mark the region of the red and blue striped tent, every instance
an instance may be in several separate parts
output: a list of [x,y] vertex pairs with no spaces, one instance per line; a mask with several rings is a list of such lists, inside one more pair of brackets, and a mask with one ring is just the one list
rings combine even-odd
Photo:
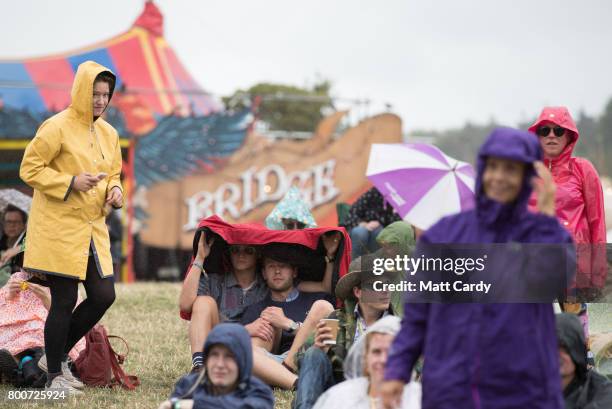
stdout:
[[4,106],[35,113],[60,111],[69,105],[71,85],[78,65],[87,60],[93,60],[113,70],[118,76],[117,90],[123,84],[128,91],[139,95],[141,101],[155,114],[165,115],[181,108],[189,108],[194,115],[206,115],[221,110],[221,105],[203,90],[186,70],[171,47],[163,37],[163,16],[153,1],[147,1],[143,11],[129,30],[115,37],[81,49],[57,55],[17,60],[0,60],[0,93]]
[[[221,104],[204,90],[187,71],[163,35],[163,16],[153,1],[147,1],[142,12],[129,30],[108,40],[62,54],[15,60],[0,60],[0,185],[24,187],[18,176],[19,166],[25,147],[42,121],[54,113],[62,110],[70,104],[70,92],[77,67],[84,61],[93,60],[111,69],[117,76],[116,93],[105,116],[120,133],[122,147],[130,149],[124,153],[127,191],[132,192],[137,180],[146,185],[164,178],[179,178],[204,166],[213,169],[240,146],[246,136],[249,116],[247,112],[234,115],[224,113]],[[123,278],[128,281],[134,280],[134,273],[131,269],[132,234],[124,232],[124,252],[128,257],[128,269],[123,270]],[[126,139],[136,135],[142,139],[138,150]],[[176,166],[189,155],[198,156],[192,163]],[[187,127],[191,132],[180,133],[175,128],[167,129],[170,123],[184,131]],[[129,220],[134,220],[134,206],[130,206]],[[170,144],[174,147],[171,151],[161,151]]]

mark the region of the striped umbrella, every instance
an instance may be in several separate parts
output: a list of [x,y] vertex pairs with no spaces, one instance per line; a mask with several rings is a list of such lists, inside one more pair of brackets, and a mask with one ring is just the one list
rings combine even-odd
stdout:
[[475,172],[470,164],[449,157],[438,148],[432,145],[421,143],[406,143],[402,144],[372,144],[366,176],[405,221],[425,231],[442,217],[469,209],[474,206],[474,196]]

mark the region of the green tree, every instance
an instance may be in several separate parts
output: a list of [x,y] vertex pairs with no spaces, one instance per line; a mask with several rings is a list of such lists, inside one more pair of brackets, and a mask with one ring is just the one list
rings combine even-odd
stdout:
[[440,148],[443,152],[452,157],[469,163],[474,164],[478,150],[488,134],[498,125],[492,120],[488,124],[482,125],[476,125],[470,122],[466,123],[463,128],[451,129],[443,131],[415,131],[414,134],[421,135],[429,135],[435,138],[434,144]]
[[332,101],[329,95],[332,84],[326,80],[320,80],[310,88],[301,88],[296,86],[270,83],[258,83],[245,90],[239,90],[230,96],[223,98],[226,108],[231,109],[242,108],[255,101],[258,101],[257,112],[259,119],[267,123],[272,130],[296,131],[314,131],[318,123],[323,117],[322,109],[333,108]]
[[580,133],[580,138],[574,149],[574,155],[586,158],[592,162],[600,173],[604,171],[604,163],[602,159],[601,139],[599,130],[599,126],[597,118],[588,116],[585,112],[580,111],[576,123],[577,128]]
[[602,115],[599,120],[598,127],[599,132],[598,132],[600,159],[601,163],[598,169],[601,174],[612,176],[612,97],[608,102]]

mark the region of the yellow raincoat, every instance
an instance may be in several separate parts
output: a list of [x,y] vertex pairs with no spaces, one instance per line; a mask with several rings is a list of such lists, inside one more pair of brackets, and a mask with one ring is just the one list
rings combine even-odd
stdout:
[[[20,178],[35,190],[27,228],[27,245],[24,258],[24,268],[28,271],[75,278],[85,280],[90,246],[100,275],[106,277],[113,275],[109,236],[105,221],[104,203],[113,186],[121,189],[120,176],[122,161],[118,135],[115,129],[100,117],[93,122],[93,86],[95,77],[102,72],[110,70],[92,61],[86,61],[78,67],[71,93],[71,106],[43,122],[33,139],[26,148],[20,169]],[[103,172],[109,175],[86,193],[72,188],[76,176],[86,171],[94,176]]]

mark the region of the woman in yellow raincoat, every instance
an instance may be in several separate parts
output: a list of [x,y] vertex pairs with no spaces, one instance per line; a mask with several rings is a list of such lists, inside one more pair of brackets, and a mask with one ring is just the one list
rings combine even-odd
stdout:
[[[109,69],[92,61],[86,61],[78,67],[71,93],[72,102],[68,108],[45,121],[25,150],[19,176],[34,189],[34,193],[27,233],[28,241],[24,259],[24,268],[27,272],[44,274],[51,291],[51,306],[45,326],[45,355],[39,364],[48,374],[47,388],[65,388],[77,395],[83,384],[72,376],[66,362],[66,354],[100,319],[114,301],[115,297],[109,236],[105,221],[105,214],[109,206],[121,207],[123,200],[120,176],[122,161],[118,135],[114,128],[100,117],[108,105],[114,89],[116,77]],[[88,298],[74,310],[79,280],[83,282]]]

